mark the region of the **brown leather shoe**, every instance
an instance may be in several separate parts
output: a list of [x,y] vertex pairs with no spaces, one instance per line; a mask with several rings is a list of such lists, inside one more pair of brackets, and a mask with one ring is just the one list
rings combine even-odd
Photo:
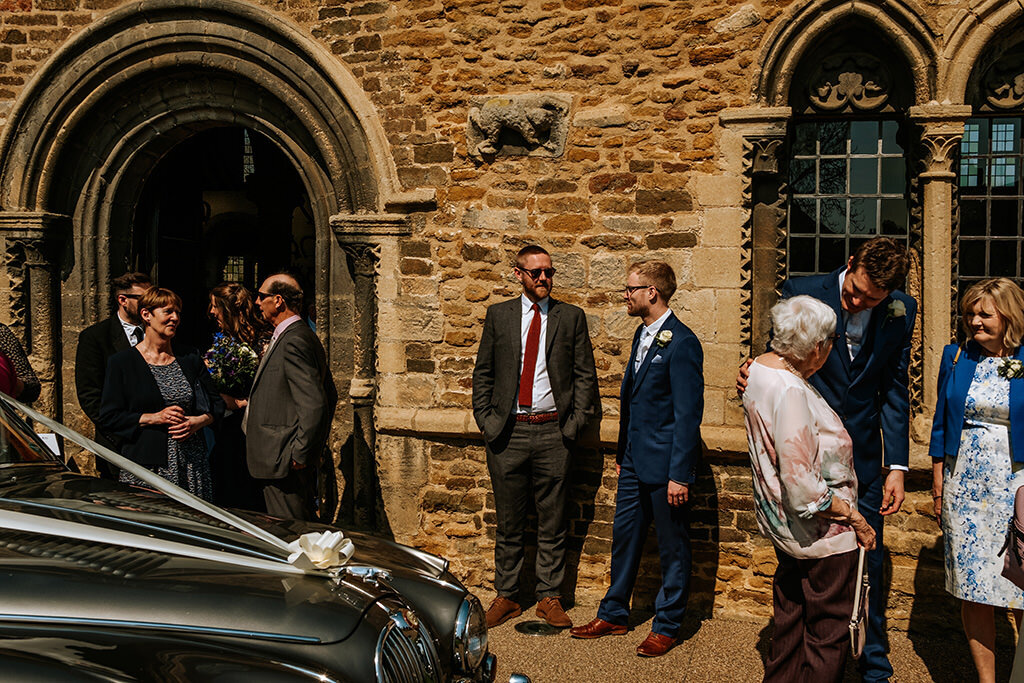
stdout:
[[585,625],[571,629],[569,634],[573,637],[583,639],[591,639],[598,638],[609,635],[615,635],[619,636],[627,634],[628,627],[624,625],[619,625],[611,623],[599,618],[596,618]]
[[664,655],[672,649],[677,643],[677,638],[671,637],[653,632],[651,632],[643,642],[637,647],[636,651],[639,656],[650,657],[656,657]]
[[509,599],[499,595],[491,604],[486,613],[486,624],[488,628],[493,628],[503,623],[509,619],[522,615],[522,610],[519,604]]
[[553,596],[549,596],[540,600],[536,608],[536,615],[542,618],[550,625],[557,628],[567,628],[572,627],[572,621],[561,606],[559,597]]

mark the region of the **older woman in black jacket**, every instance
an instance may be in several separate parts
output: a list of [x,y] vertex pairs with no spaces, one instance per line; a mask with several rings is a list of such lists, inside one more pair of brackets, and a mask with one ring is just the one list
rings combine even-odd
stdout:
[[[171,344],[180,319],[181,299],[169,290],[155,287],[149,289],[139,300],[139,311],[145,327],[145,337],[136,347],[114,354],[108,362],[100,410],[100,423],[105,432],[122,440],[121,453],[127,458],[152,470],[164,478],[206,500],[212,500],[212,482],[205,441],[201,430],[223,414],[223,401],[213,388],[207,370],[198,353],[193,352],[176,355]],[[131,474],[121,471],[121,482],[143,484]]]

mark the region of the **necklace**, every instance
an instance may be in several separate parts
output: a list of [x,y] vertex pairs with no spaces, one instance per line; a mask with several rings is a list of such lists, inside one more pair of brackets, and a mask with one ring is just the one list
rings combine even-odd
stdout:
[[783,356],[779,355],[779,357],[784,366],[788,371],[804,380],[803,375]]

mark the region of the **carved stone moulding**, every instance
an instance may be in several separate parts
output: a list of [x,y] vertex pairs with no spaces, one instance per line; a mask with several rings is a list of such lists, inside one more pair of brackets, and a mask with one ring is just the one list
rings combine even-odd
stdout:
[[875,57],[861,53],[851,54],[837,54],[824,59],[814,72],[808,84],[808,97],[812,106],[820,112],[876,111],[882,109],[890,98],[892,80],[883,62]]
[[515,156],[527,156],[557,158],[564,153],[569,125],[569,114],[572,103],[572,95],[555,93],[528,93],[503,95],[473,100],[468,113],[466,133],[468,153],[476,159]]
[[983,95],[987,104],[996,109],[1004,110],[1020,108],[1024,101],[1024,53],[1017,51],[1004,56],[989,67],[983,79],[982,86]]

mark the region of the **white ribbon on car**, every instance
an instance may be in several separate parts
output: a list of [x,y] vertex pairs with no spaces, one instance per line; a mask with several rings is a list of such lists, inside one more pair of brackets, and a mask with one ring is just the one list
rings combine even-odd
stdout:
[[[222,551],[207,551],[187,545],[70,522],[61,522],[37,518],[37,528],[26,529],[27,520],[20,518],[34,516],[0,510],[0,527],[84,538],[82,529],[93,529],[95,533],[88,539],[133,547],[142,547],[219,561],[229,561],[229,557],[237,558],[232,562],[277,571],[314,573],[321,574],[323,570],[343,566],[354,554],[354,545],[350,539],[343,538],[340,532],[311,532],[290,543],[267,531],[180,488],[146,468],[87,438],[1,392],[2,399],[61,436],[87,449],[119,468],[128,472],[158,491],[187,506],[221,521],[266,543],[278,550],[289,553],[288,560],[278,563],[246,557]],[[76,530],[46,532],[46,528],[55,528],[61,525],[72,525]],[[121,536],[135,539],[129,544]]]

